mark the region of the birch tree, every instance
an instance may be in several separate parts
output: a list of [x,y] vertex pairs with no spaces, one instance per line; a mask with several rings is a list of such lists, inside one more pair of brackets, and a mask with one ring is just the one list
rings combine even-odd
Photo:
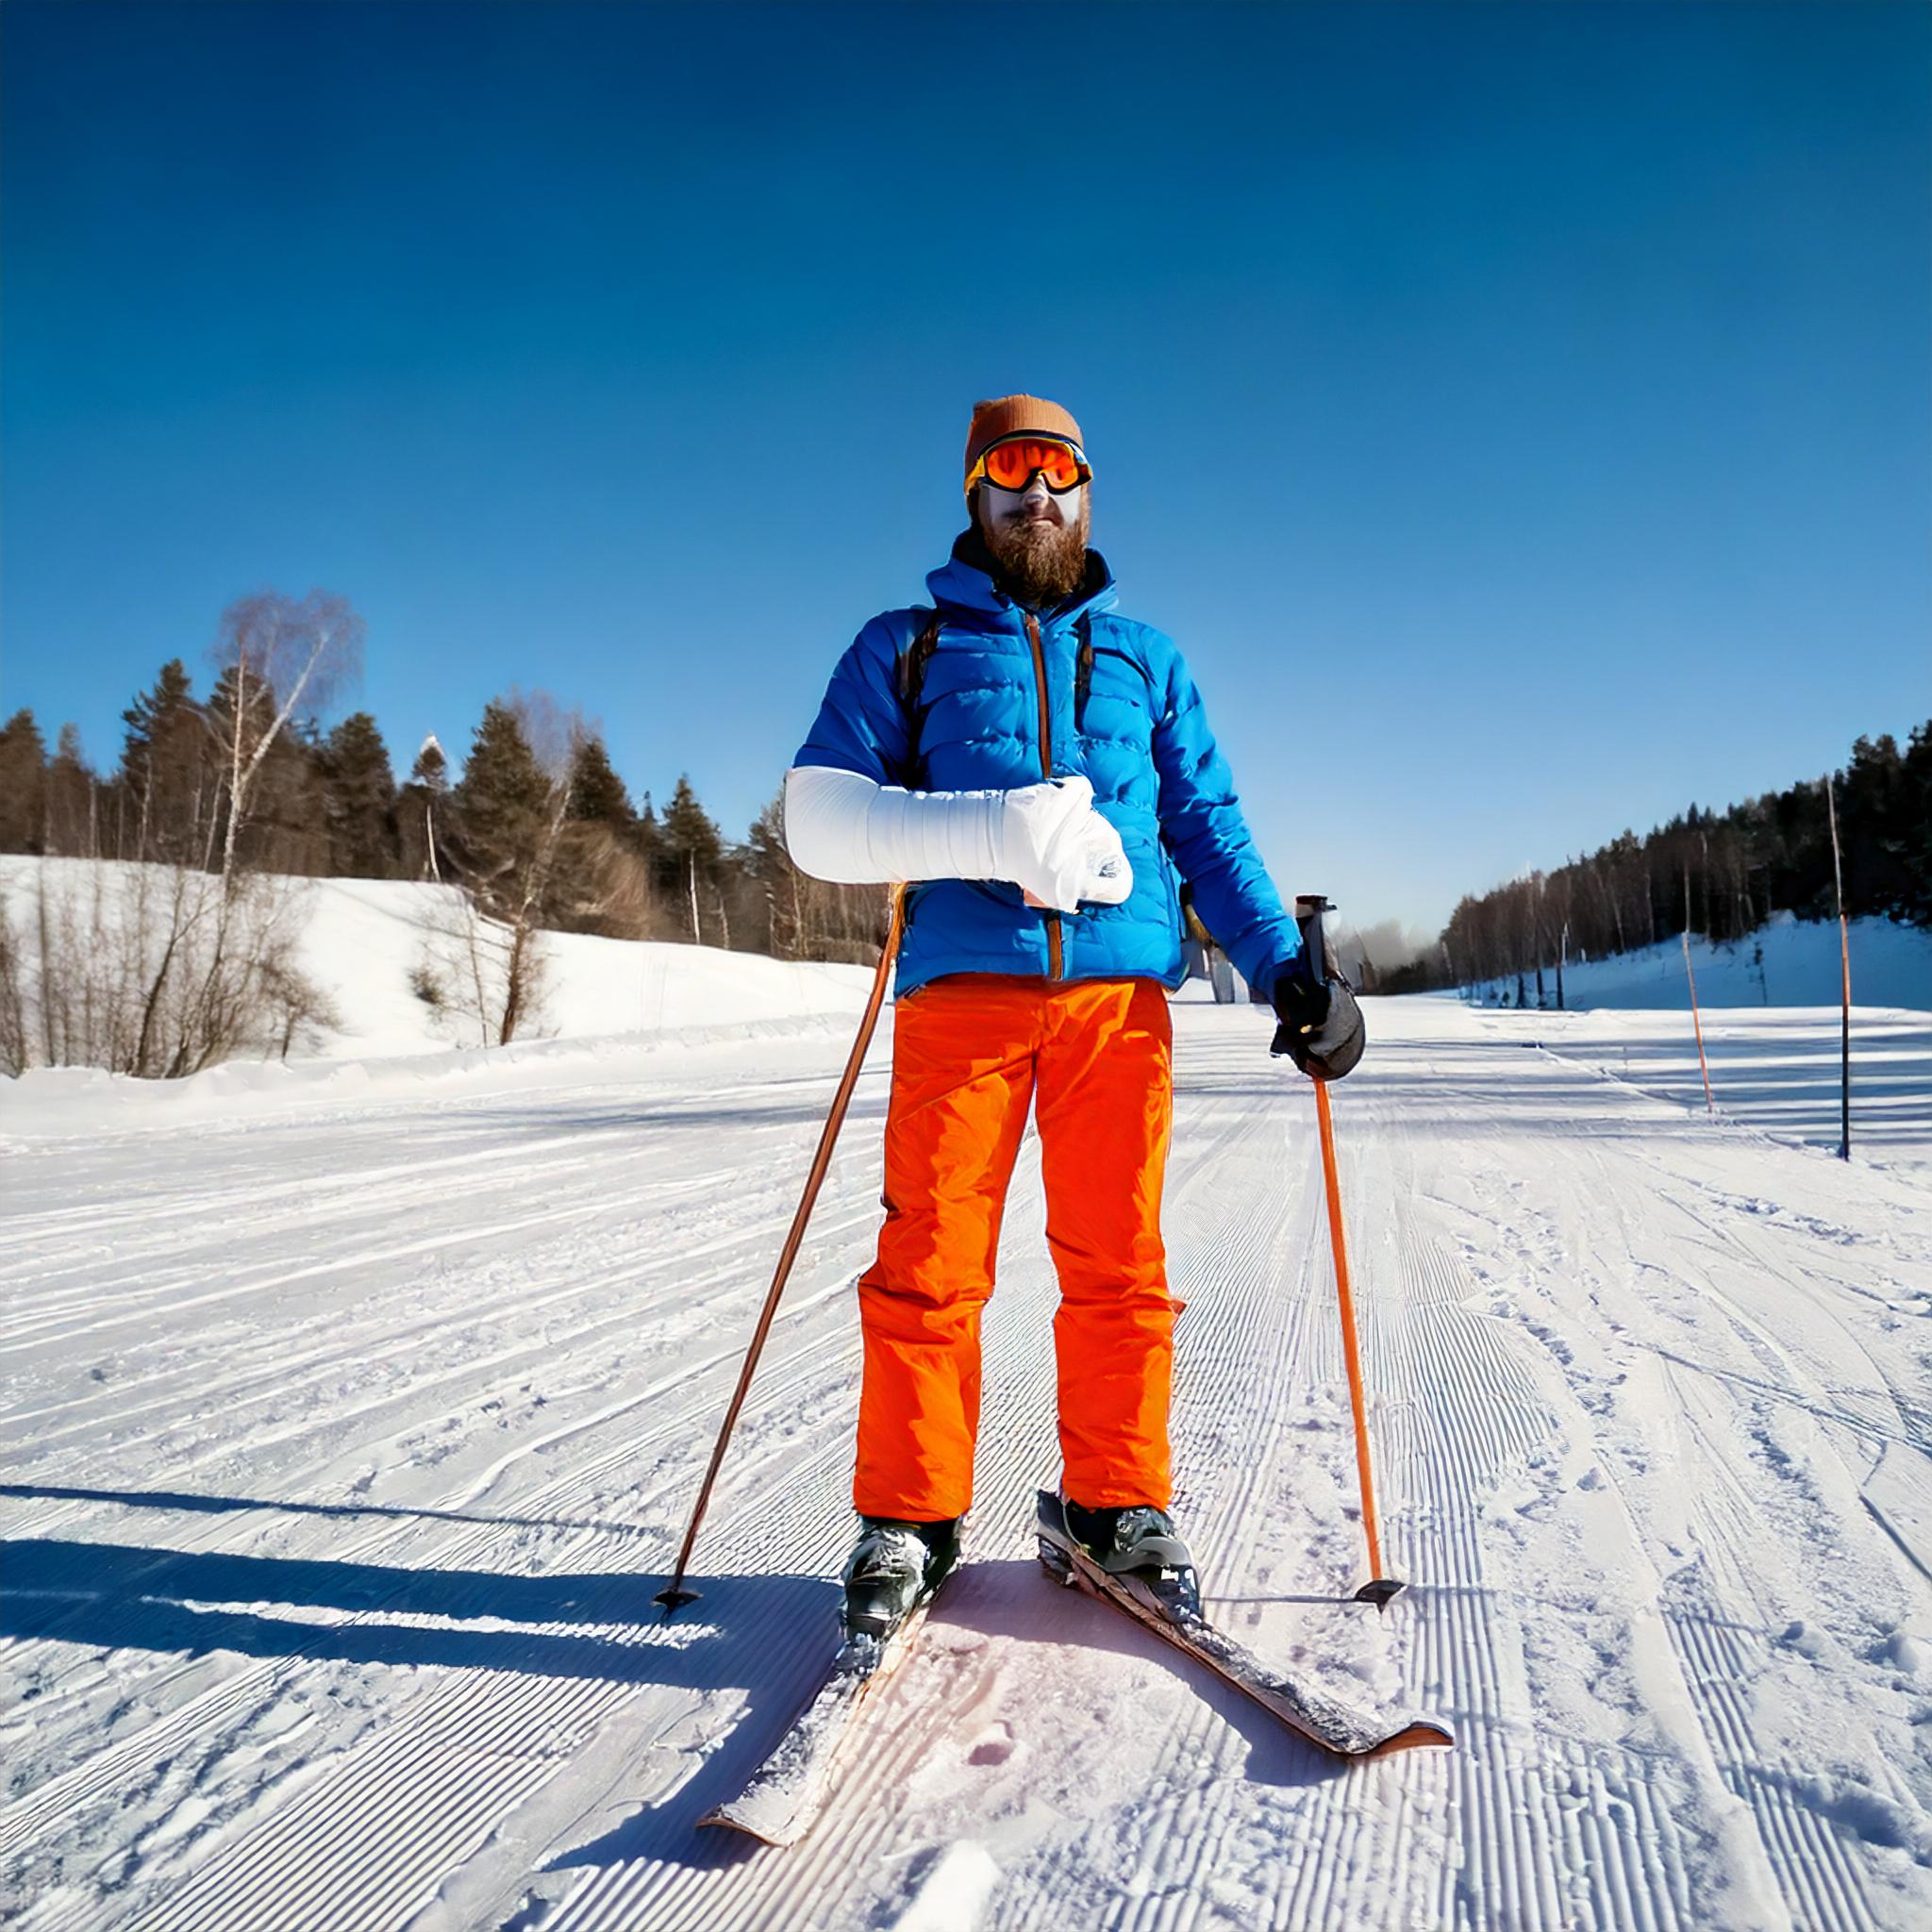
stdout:
[[359,675],[366,625],[344,596],[317,590],[299,600],[271,591],[238,599],[224,614],[213,657],[232,683],[235,703],[216,724],[228,806],[221,872],[225,880],[233,875],[241,833],[247,820],[250,797],[269,753],[300,709],[318,710],[335,691]]

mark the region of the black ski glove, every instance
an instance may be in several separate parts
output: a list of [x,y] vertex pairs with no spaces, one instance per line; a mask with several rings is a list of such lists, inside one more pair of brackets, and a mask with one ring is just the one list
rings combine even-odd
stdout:
[[[1278,969],[1272,999],[1279,1023],[1270,1050],[1275,1057],[1288,1056],[1301,1072],[1324,1081],[1343,1077],[1359,1062],[1366,1042],[1363,1019],[1351,989],[1339,971],[1321,926],[1321,902],[1297,901],[1297,912],[1305,941],[1300,955]],[[1300,913],[1305,903],[1313,907],[1309,915]]]

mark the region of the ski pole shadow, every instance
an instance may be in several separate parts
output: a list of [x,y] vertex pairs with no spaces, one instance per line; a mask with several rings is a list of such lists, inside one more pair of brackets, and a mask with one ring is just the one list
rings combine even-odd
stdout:
[[1332,1608],[1357,1607],[1366,1610],[1374,1608],[1372,1604],[1350,1593],[1338,1594],[1286,1594],[1203,1595],[1204,1608],[1276,1605],[1291,1605]]
[[[664,1579],[658,1572],[538,1574],[259,1557],[20,1537],[0,1542],[0,1640],[79,1644],[161,1656],[221,1654],[395,1670],[396,1677],[372,1674],[367,1689],[377,1702],[392,1692],[398,1705],[421,1697],[424,1669],[520,1674],[555,1682],[559,1708],[575,1708],[586,1679],[620,1689],[689,1692],[649,1735],[648,1752],[658,1789],[634,1819],[560,1861],[571,1865],[654,1855],[710,1864],[733,1850],[724,1834],[694,1833],[697,1818],[737,1790],[808,1695],[834,1641],[838,1589],[826,1576],[777,1574],[692,1578],[702,1596],[668,1620],[652,1596]],[[742,1707],[721,1742],[716,1724],[689,1724],[692,1706],[736,1691]],[[529,1708],[532,1725],[543,1724],[541,1699]],[[800,1641],[803,1632],[823,1633],[823,1645]],[[679,1761],[687,1757],[698,1769],[687,1778]]]
[[589,1518],[519,1516],[362,1503],[319,1503],[296,1499],[211,1495],[191,1491],[110,1490],[49,1484],[0,1483],[0,1499],[92,1502],[124,1507],[201,1514],[270,1512],[339,1518],[386,1518],[417,1521],[434,1521],[518,1528],[589,1530],[610,1536],[641,1538],[655,1534],[643,1525]]
[[565,1680],[701,1690],[740,1688],[760,1696],[769,1687],[760,1635],[815,1620],[830,1631],[837,1593],[825,1578],[785,1574],[703,1580],[700,1603],[668,1620],[652,1596],[661,1578],[656,1572],[529,1574],[19,1538],[0,1541],[0,1639],[50,1641],[142,1652],[305,1658],[408,1669],[478,1669]]

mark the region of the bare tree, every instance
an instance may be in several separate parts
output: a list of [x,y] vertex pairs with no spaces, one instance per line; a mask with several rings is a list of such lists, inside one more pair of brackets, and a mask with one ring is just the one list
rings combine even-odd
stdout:
[[294,881],[244,874],[228,882],[184,865],[48,861],[35,869],[17,920],[8,894],[0,891],[0,1071],[18,1073],[29,1065],[93,1065],[141,1077],[180,1077],[243,1052],[286,1055],[334,1023],[332,1005],[300,970],[296,945],[306,910],[304,887]]
[[317,590],[298,601],[276,591],[262,591],[239,600],[225,612],[213,656],[233,682],[233,710],[217,724],[225,774],[227,810],[222,873],[231,876],[251,792],[270,751],[305,702],[311,711],[325,703],[332,691],[359,675],[366,625],[343,596]]
[[500,1043],[509,1043],[531,1003],[541,964],[538,934],[557,879],[558,861],[569,815],[572,771],[587,727],[580,712],[560,708],[549,692],[511,691],[510,707],[547,785],[531,851],[503,906],[510,930]]

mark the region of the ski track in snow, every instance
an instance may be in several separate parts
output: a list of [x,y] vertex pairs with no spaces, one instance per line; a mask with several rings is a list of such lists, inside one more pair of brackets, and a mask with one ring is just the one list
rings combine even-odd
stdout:
[[986,1337],[986,1411],[968,1561],[866,1722],[848,1773],[812,1835],[787,1853],[693,1829],[779,1735],[830,1647],[858,1356],[850,1290],[876,1230],[886,1045],[874,1053],[697,1552],[701,1601],[666,1624],[649,1601],[674,1552],[838,1069],[834,1035],[691,1045],[445,1095],[133,1129],[11,1145],[1,1223],[8,1324],[0,1341],[3,1907],[23,1932],[645,1931],[649,1928],[1913,1928],[1932,1915],[1932,1123],[1889,1120],[1883,1164],[1844,1166],[1526,1045],[1548,1020],[1412,1000],[1372,1008],[1375,1051],[1335,1100],[1390,1566],[1412,1584],[1385,1617],[1345,1599],[1361,1575],[1359,1514],[1310,1103],[1249,1011],[1177,1006],[1179,1102],[1165,1218],[1181,1325],[1175,1410],[1181,1519],[1202,1558],[1209,1612],[1247,1644],[1345,1695],[1441,1716],[1459,1746],[1341,1769],[1108,1609],[1052,1586],[1032,1561],[1031,1491],[1058,1471],[1038,1141],[1022,1149]]

